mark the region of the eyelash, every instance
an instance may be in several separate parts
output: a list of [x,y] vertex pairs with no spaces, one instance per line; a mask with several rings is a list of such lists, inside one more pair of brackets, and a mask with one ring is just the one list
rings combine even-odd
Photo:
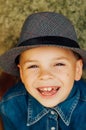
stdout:
[[63,63],[58,63],[53,66],[65,66],[65,64]]
[[28,67],[28,69],[37,68],[39,67],[36,65],[32,65]]

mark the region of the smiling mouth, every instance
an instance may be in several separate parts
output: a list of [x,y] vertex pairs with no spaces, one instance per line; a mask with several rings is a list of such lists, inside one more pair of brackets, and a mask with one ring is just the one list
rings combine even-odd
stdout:
[[53,86],[50,86],[46,87],[40,87],[36,89],[40,92],[41,95],[46,96],[51,96],[56,94],[60,88],[60,87]]

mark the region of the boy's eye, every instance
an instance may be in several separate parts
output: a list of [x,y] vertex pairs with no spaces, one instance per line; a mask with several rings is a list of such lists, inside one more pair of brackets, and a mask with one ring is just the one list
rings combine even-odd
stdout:
[[65,64],[63,63],[57,63],[53,66],[65,66]]
[[38,66],[36,65],[32,65],[28,67],[29,69],[34,68],[38,68]]

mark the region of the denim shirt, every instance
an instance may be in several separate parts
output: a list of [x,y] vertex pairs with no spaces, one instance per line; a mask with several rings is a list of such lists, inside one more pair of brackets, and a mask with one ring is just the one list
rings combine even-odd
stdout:
[[80,80],[80,81],[75,82],[73,88],[71,92],[66,100],[55,107],[51,108],[47,108],[43,106],[27,92],[23,84],[20,82],[10,89],[5,95],[0,103],[0,116],[2,117],[4,125],[4,129],[7,130],[86,130],[86,84],[84,81]]

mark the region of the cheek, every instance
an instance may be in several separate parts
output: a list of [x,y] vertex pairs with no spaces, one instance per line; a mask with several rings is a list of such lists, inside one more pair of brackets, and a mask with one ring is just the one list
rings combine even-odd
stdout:
[[72,72],[72,70],[69,72],[65,72],[64,78],[66,78],[70,80],[72,80],[73,79],[74,81],[75,73]]
[[23,83],[27,86],[32,86],[37,79],[37,73],[33,72],[27,72],[25,73],[24,71],[23,78]]
[[63,78],[65,85],[67,88],[68,89],[70,90],[73,86],[75,78],[75,74],[70,72],[67,72],[66,74],[65,72],[64,79]]
[[57,77],[63,78],[66,78],[70,76],[70,71],[67,69],[60,69],[62,68],[54,70],[53,74],[54,73]]
[[65,81],[65,82],[70,80],[71,78],[71,74],[68,72],[63,73],[60,77]]
[[69,73],[67,73],[66,76],[69,77],[72,75]]
[[[73,70],[71,68],[69,69],[61,70],[57,71],[60,73],[57,73],[57,77],[65,83],[70,83],[74,82],[75,75]],[[55,71],[55,73],[56,73],[56,72]]]

